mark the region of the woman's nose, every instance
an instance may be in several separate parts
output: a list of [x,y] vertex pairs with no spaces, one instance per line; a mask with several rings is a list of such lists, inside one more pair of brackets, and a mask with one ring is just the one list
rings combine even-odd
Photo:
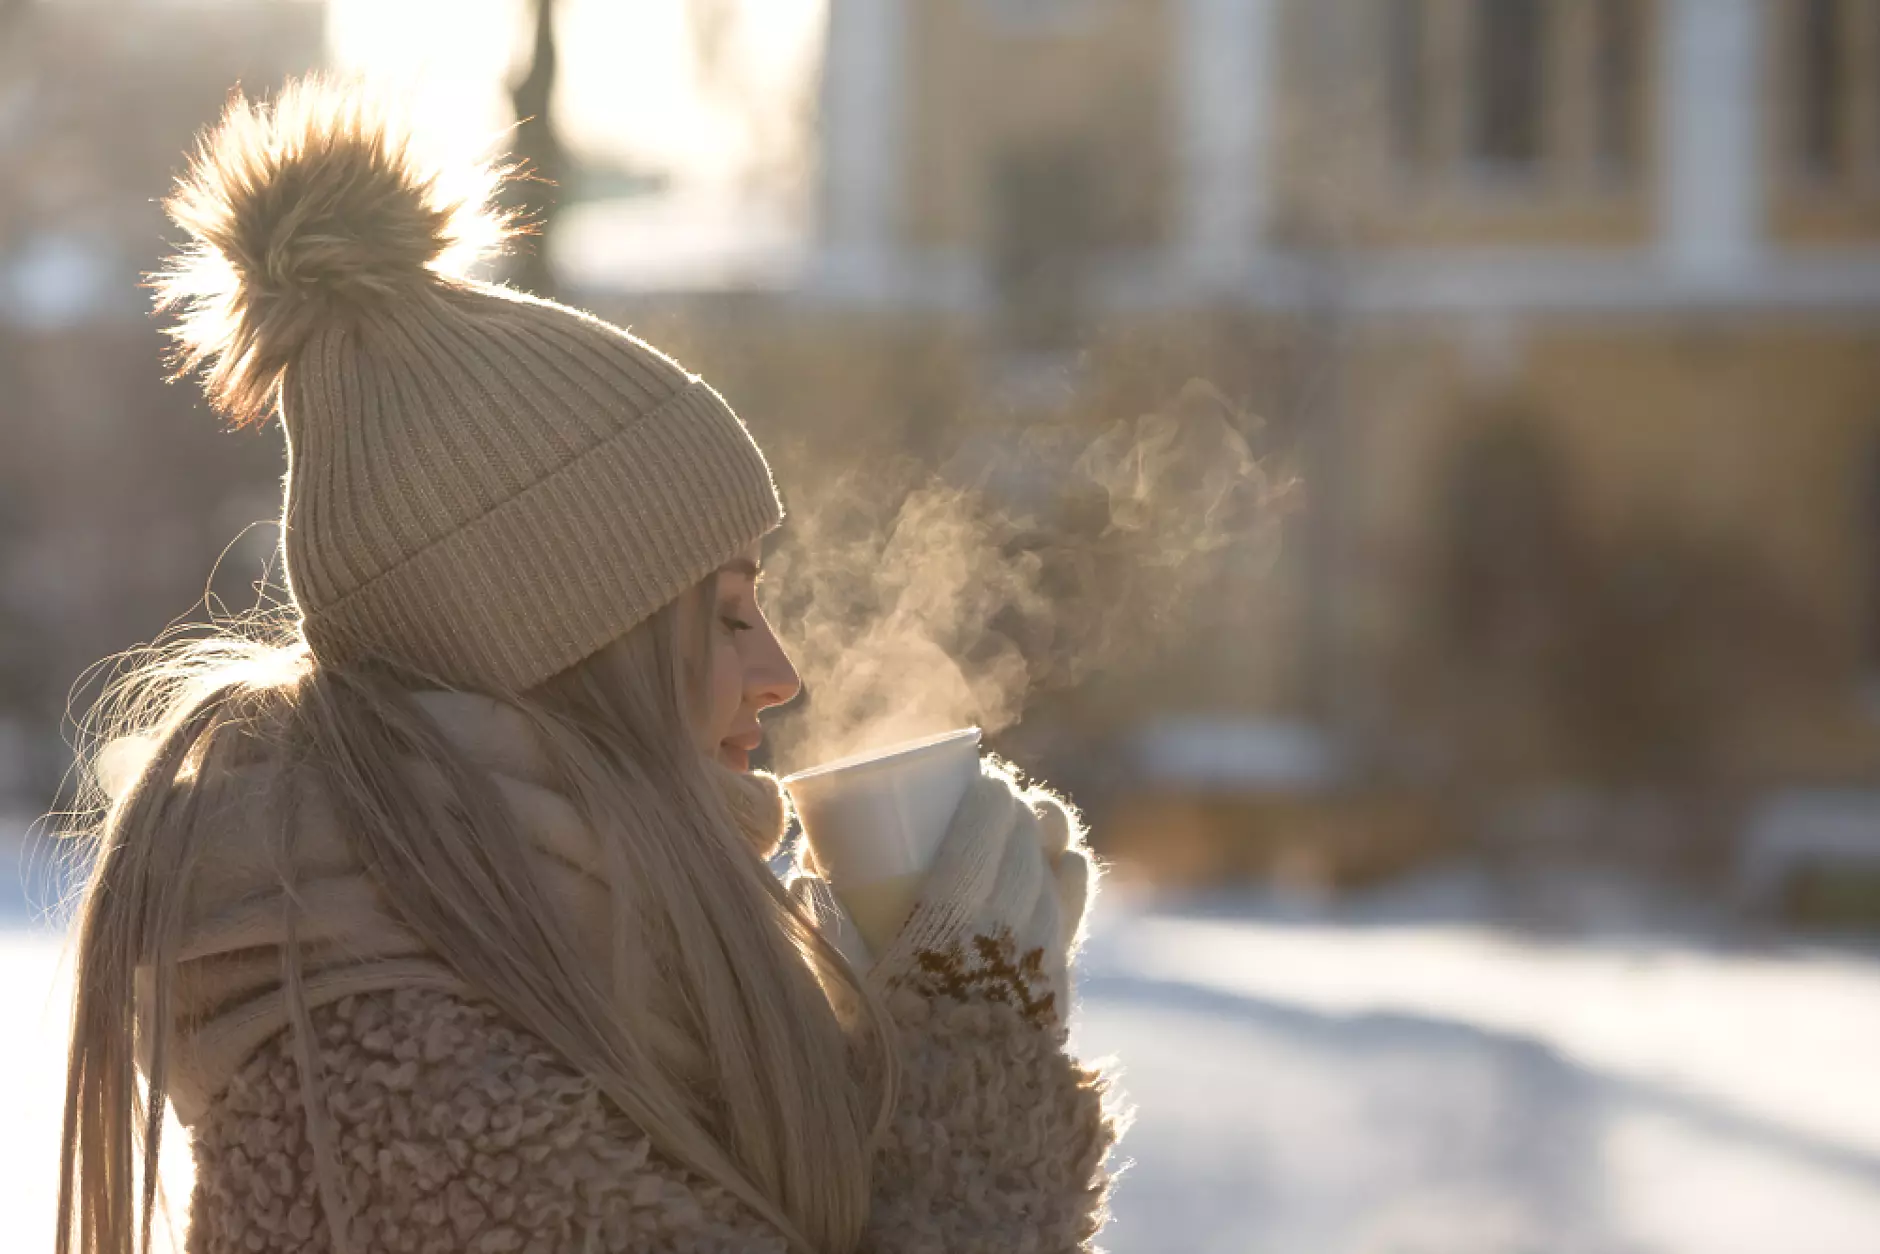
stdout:
[[766,628],[762,647],[752,659],[746,670],[746,701],[756,709],[763,709],[787,703],[796,697],[801,689],[800,677],[775,634]]

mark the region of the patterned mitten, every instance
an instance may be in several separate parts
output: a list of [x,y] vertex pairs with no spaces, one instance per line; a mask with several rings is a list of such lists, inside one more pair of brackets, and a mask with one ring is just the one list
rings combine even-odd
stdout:
[[1094,879],[1093,866],[1074,812],[1044,789],[1023,789],[1004,766],[988,760],[965,795],[942,842],[910,918],[870,970],[870,978],[884,986],[903,981],[959,993],[1002,988],[1023,1001],[1028,1011],[1055,1010],[1060,1021],[1069,1007],[1069,964],[1078,943]]
[[1092,867],[1073,811],[1041,790],[1025,790],[997,763],[984,763],[954,817],[910,917],[867,974],[894,1022],[901,1069],[894,1111],[875,1152],[873,1195],[864,1248],[885,1253],[1030,1250],[1042,1254],[1086,1254],[1104,1219],[1110,1178],[1103,1165],[1116,1136],[1107,1077],[1073,1058],[1068,1047],[1068,970],[1093,883]]

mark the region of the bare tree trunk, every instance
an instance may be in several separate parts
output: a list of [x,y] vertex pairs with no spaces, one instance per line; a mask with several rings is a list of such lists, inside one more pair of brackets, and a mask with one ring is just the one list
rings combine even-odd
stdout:
[[533,49],[527,72],[510,86],[517,127],[513,151],[522,164],[523,177],[510,184],[510,206],[521,211],[533,229],[533,236],[516,257],[507,279],[511,284],[539,296],[552,297],[555,291],[548,252],[555,215],[561,206],[568,163],[553,118],[552,107],[557,68],[557,57],[554,27],[555,0],[532,0],[534,17]]

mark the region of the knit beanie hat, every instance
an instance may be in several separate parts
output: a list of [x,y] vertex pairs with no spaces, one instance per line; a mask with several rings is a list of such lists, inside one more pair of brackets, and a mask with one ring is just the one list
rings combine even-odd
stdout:
[[203,142],[167,208],[192,241],[157,280],[160,308],[178,311],[182,371],[203,370],[206,394],[236,426],[261,422],[278,407],[288,446],[282,538],[285,572],[311,654],[327,665],[382,659],[451,686],[502,692],[524,690],[599,650],[780,524],[781,508],[764,457],[723,398],[644,341],[587,314],[465,276],[515,228],[490,207],[500,174],[486,167],[449,174],[420,167],[407,137],[360,97],[312,79],[292,84],[267,106],[237,97]]

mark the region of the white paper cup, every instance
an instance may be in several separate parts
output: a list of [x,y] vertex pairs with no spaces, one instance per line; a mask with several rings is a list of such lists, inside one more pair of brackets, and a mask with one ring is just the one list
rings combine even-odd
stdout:
[[971,781],[978,773],[979,729],[965,728],[860,754],[805,770],[784,779],[818,866],[873,953],[880,953],[906,920],[927,870]]

